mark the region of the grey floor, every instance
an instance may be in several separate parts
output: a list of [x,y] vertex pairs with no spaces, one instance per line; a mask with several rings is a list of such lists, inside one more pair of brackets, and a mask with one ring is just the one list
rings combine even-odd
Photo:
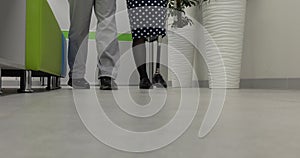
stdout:
[[[0,158],[97,158],[101,157],[106,158],[222,158],[298,158],[300,154],[300,91],[284,90],[228,90],[223,112],[219,121],[211,133],[206,137],[202,139],[197,137],[199,129],[210,100],[211,91],[208,89],[201,89],[200,102],[200,106],[197,115],[190,128],[177,140],[173,143],[161,149],[155,151],[143,153],[132,153],[119,151],[109,147],[100,142],[91,134],[87,131],[78,114],[75,107],[72,90],[68,88],[64,88],[60,90],[48,92],[42,92],[30,94],[14,94],[9,90],[5,90],[8,95],[0,97]],[[108,116],[117,124],[123,127],[131,130],[142,131],[159,128],[172,119],[178,108],[177,104],[180,98],[180,90],[176,89],[168,89],[167,105],[156,115],[150,118],[135,118],[128,115],[118,108],[116,104],[113,100],[113,96],[111,92],[101,91],[96,90],[98,98]],[[138,103],[150,101],[146,91],[141,91],[136,88],[130,88],[131,97]]]

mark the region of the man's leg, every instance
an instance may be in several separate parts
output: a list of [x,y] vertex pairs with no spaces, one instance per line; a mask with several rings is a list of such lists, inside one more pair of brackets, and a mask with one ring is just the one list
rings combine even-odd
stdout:
[[84,78],[86,65],[88,46],[88,37],[91,18],[92,9],[94,4],[94,0],[69,0],[70,10],[70,20],[71,24],[69,34],[69,38],[68,61],[70,69],[69,76],[71,78],[75,79],[79,79]]
[[97,30],[96,37],[98,56],[98,67],[100,71],[99,74],[99,78],[106,77],[110,77],[114,80],[117,76],[117,72],[119,67],[119,60],[120,56],[119,45],[117,37],[117,32],[115,15],[116,11],[116,0],[95,0],[95,13],[98,20]]

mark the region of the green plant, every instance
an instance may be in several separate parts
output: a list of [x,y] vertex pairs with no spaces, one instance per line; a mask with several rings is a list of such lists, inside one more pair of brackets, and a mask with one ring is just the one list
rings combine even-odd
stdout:
[[169,10],[168,15],[170,17],[174,17],[173,24],[172,22],[171,27],[176,28],[183,28],[184,26],[191,25],[193,24],[192,20],[187,17],[185,11],[185,9],[191,7],[195,6],[200,5],[204,2],[211,1],[209,0],[169,0],[168,6]]

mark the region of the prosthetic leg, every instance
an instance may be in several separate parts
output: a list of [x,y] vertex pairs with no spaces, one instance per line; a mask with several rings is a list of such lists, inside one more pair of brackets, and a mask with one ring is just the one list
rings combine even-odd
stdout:
[[[157,44],[156,51],[157,52],[156,59],[155,74],[154,71],[154,59],[153,61],[154,55],[154,46],[153,42],[149,42],[149,54],[148,52],[149,57],[149,61],[150,61],[148,69],[149,75],[149,77],[153,85],[154,86],[158,88],[167,88],[167,85],[165,81],[160,73],[160,66],[161,52],[161,48],[162,38],[160,35],[157,40]],[[149,39],[148,41],[150,41]]]
[[2,93],[2,81],[1,68],[0,69],[0,96]]

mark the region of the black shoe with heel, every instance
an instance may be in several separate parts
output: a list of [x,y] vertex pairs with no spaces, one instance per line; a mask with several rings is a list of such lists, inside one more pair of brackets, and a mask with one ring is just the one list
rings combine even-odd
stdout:
[[152,82],[154,86],[156,86],[158,88],[167,88],[167,84],[161,75],[162,74],[157,73],[155,74],[154,74]]
[[139,88],[142,89],[152,89],[153,87],[151,81],[147,78],[142,78],[140,81]]
[[110,77],[101,77],[100,80],[101,85],[100,86],[100,90],[118,90],[118,87],[115,81]]

